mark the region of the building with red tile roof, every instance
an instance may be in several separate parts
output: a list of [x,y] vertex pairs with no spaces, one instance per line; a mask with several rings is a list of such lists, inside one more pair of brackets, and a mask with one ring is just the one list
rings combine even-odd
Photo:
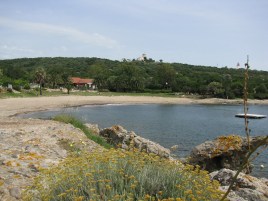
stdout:
[[85,88],[91,89],[95,89],[95,85],[93,84],[94,80],[94,79],[83,78],[75,77],[71,77],[71,80],[74,86],[78,88],[87,87]]

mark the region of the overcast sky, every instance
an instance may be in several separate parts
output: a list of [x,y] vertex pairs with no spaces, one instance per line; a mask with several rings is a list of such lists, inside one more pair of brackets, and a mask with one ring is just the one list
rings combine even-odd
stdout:
[[59,56],[70,57],[96,57],[117,60],[138,58],[142,53],[146,53],[148,58],[170,62],[175,62],[202,65],[236,67],[238,61],[243,68],[248,54],[253,69],[268,70],[268,0],[163,0],[0,0],[0,59],[28,57],[55,57]]

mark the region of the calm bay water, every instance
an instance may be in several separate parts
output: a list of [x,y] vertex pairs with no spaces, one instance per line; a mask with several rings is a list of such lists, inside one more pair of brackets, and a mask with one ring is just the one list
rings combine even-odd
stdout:
[[[73,115],[85,122],[96,123],[101,128],[109,127],[118,123],[128,130],[132,130],[140,136],[147,138],[160,144],[165,147],[169,148],[174,145],[179,145],[179,149],[174,153],[179,157],[183,157],[189,154],[191,149],[195,146],[202,143],[207,140],[211,140],[222,135],[237,134],[245,137],[244,124],[244,119],[236,118],[233,116],[238,113],[243,113],[243,105],[165,105],[152,104],[148,105],[112,105],[90,106],[75,107],[25,114],[19,116],[26,118],[42,118],[46,119],[62,113]],[[254,175],[268,178],[268,150],[265,150],[255,162]],[[249,126],[252,136],[259,135],[267,135],[268,131],[268,123],[267,119],[249,120]],[[268,115],[268,105],[251,105],[249,108],[249,113],[252,113]],[[261,169],[259,164],[264,164],[265,168]]]

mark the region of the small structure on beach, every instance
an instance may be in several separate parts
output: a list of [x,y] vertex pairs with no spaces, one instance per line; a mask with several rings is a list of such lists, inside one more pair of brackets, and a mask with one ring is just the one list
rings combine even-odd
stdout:
[[240,114],[236,114],[235,117],[242,118],[256,119],[260,119],[268,117],[266,115],[254,114],[246,114],[242,113]]
[[71,77],[71,80],[73,84],[75,87],[80,89],[85,87],[87,89],[95,89],[95,85],[93,84],[94,80],[94,79],[83,78],[77,77]]

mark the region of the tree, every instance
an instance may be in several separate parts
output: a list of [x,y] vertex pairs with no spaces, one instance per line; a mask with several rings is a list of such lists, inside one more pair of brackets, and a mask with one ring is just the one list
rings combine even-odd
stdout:
[[94,79],[94,85],[96,85],[99,90],[107,89],[108,88],[107,83],[109,77],[109,73],[108,69],[103,66],[100,64],[92,66],[90,70],[90,74]]
[[259,85],[256,89],[256,93],[267,93],[268,91],[268,90],[265,84],[263,83]]
[[52,86],[53,90],[57,85],[59,82],[60,84],[62,72],[64,72],[64,69],[62,67],[58,66],[54,66],[53,68],[49,68],[48,70],[48,74],[47,72],[48,76],[47,76],[48,80],[49,84],[50,82],[50,86]]
[[243,84],[240,82],[234,82],[233,84],[232,82],[231,89],[233,93],[234,93],[235,97],[240,97],[240,99],[243,95]]
[[222,85],[224,89],[224,95],[227,100],[231,94],[231,90],[232,78],[230,74],[224,74],[222,78]]
[[72,88],[73,87],[71,78],[69,74],[67,73],[63,73],[62,75],[62,79],[64,83],[65,88],[67,89],[67,93],[70,94],[70,91]]
[[161,86],[162,89],[166,89],[171,88],[175,81],[176,73],[176,72],[173,67],[167,64],[165,64],[161,63],[158,67],[157,69],[157,73],[156,77],[157,81]]
[[44,68],[40,67],[39,66],[35,72],[35,78],[36,82],[40,85],[39,86],[40,95],[42,95],[42,85],[44,84],[46,76],[46,72],[45,72]]
[[208,85],[207,89],[207,93],[210,95],[217,96],[221,95],[224,91],[222,84],[218,82],[212,82]]

